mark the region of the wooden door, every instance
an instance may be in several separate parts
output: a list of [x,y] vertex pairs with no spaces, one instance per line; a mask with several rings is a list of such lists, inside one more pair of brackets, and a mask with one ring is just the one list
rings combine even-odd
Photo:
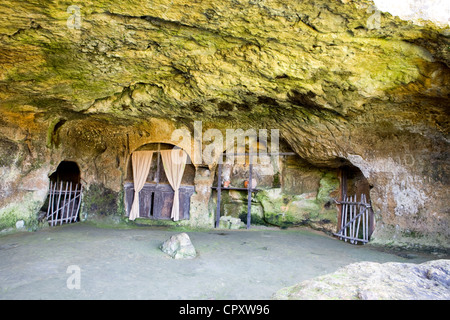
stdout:
[[139,206],[140,204],[139,213],[139,217],[143,217],[147,218],[151,216],[153,192],[150,188],[146,188],[144,185],[144,188],[140,191],[139,196]]
[[153,218],[166,220],[171,219],[171,214],[173,202],[174,192],[170,186],[171,185],[158,185],[155,190],[154,197],[154,203]]
[[[139,195],[139,202],[140,206],[139,213],[139,217],[156,219],[169,220],[171,219],[171,214],[173,203],[174,192],[171,186],[167,184],[162,184],[158,185],[152,184],[146,184],[140,192]],[[190,199],[194,191],[194,186],[181,186],[179,190],[180,220],[189,219],[190,203]],[[127,217],[130,213],[134,198],[134,186],[131,182],[124,185],[125,193],[125,205]]]

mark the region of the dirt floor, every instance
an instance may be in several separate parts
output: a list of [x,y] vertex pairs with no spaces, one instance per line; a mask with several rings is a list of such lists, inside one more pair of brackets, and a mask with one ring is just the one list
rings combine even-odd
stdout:
[[[142,227],[130,229],[99,228],[83,222],[32,232],[22,232],[0,236],[0,299],[161,299],[165,300],[188,299],[202,300],[213,299],[237,299],[241,300],[270,299],[274,292],[284,287],[293,285],[304,280],[336,271],[340,267],[359,261],[387,262],[392,261],[418,263],[439,258],[432,254],[383,252],[369,245],[356,246],[308,229],[285,230],[271,229],[187,231],[199,255],[193,260],[174,260],[160,250],[159,246],[172,235],[186,230],[165,229],[154,227]],[[74,279],[79,274],[79,283]]]

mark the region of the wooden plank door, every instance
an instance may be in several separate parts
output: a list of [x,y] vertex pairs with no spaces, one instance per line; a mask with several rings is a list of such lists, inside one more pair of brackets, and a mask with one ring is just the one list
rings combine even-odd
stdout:
[[151,216],[153,192],[151,189],[147,188],[144,187],[139,193],[139,206],[140,204],[139,213],[139,217],[143,217],[148,218]]
[[154,194],[154,199],[153,218],[166,220],[171,219],[171,214],[173,202],[174,192],[170,186],[165,185],[161,185],[156,188]]

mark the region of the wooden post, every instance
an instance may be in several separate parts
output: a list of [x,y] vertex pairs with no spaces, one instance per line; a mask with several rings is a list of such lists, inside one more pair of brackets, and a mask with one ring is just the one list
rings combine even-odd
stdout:
[[248,190],[248,198],[247,217],[247,229],[251,228],[250,227],[251,221],[251,209],[252,189],[252,170],[253,166],[252,161],[252,155],[249,154],[249,180],[247,188]]
[[[347,177],[346,172],[344,168],[340,168],[338,174],[340,182],[339,195],[339,202],[345,201],[347,192]],[[337,219],[338,223],[344,219],[342,219],[343,211],[343,204],[340,204],[339,207],[338,215]],[[339,232],[339,223],[337,227],[338,228],[337,232]]]
[[76,214],[78,216],[81,203],[82,199],[82,193],[83,187],[84,186],[80,185],[79,198]]
[[77,184],[76,182],[75,187],[73,194],[72,205],[70,210],[70,205],[69,208],[70,218],[69,223],[71,223],[75,220],[73,220],[75,210],[75,205],[77,193],[78,187],[78,182]]
[[221,181],[222,167],[222,163],[219,163],[218,166],[218,175],[217,196],[217,200],[216,219],[216,228],[220,227],[219,226],[220,218],[220,211],[221,193],[221,186],[222,182]]
[[[347,204],[345,205],[344,218],[344,225],[343,223],[344,227],[347,223],[347,213],[349,209],[349,205]],[[344,231],[344,236],[347,236],[347,229],[345,226]],[[344,200],[348,202],[351,200],[347,197],[345,199],[347,200]],[[344,240],[347,241],[347,239]]]
[[55,212],[54,207],[55,209],[55,200],[57,192],[58,184],[56,181],[53,185],[52,198],[51,218],[50,220],[52,227],[53,225]]
[[[67,192],[68,190],[69,182],[66,182],[66,187],[65,187],[63,203],[61,208],[60,225],[62,225],[64,219],[66,203]],[[62,190],[61,191],[62,193]]]
[[[355,234],[356,238],[359,238],[359,231],[361,220],[361,215],[365,214],[364,213],[365,206],[361,204],[359,204],[358,206],[357,204],[357,209],[358,219],[356,223],[356,225]],[[361,203],[363,200],[363,195],[361,195]]]
[[52,220],[53,220],[52,225],[53,226],[55,226],[57,223],[57,221],[59,210],[60,201],[61,197],[61,192],[63,187],[63,183],[61,180],[60,188],[58,192],[59,194],[57,204],[57,210],[54,212]]
[[52,204],[52,181],[50,181],[49,188],[49,198],[47,214],[47,222],[49,218],[50,212],[52,212],[51,208]]
[[[362,222],[363,236],[363,240],[367,240],[367,234],[368,230],[366,228],[366,218],[368,210],[367,206],[365,204],[364,206],[364,212],[362,216]],[[362,196],[361,202],[362,201],[366,202],[366,198],[364,194]]]
[[70,218],[71,213],[70,212],[70,205],[72,197],[72,182],[70,182],[69,188],[69,192],[68,196],[69,196],[67,203],[66,201],[65,210],[65,223],[68,223]]

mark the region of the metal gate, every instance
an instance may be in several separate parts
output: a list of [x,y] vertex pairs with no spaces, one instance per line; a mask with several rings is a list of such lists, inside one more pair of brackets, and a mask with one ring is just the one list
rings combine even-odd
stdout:
[[46,218],[50,226],[55,226],[59,224],[76,222],[78,219],[78,215],[81,202],[82,192],[82,185],[70,182],[65,182],[61,181],[60,183],[54,182],[50,182],[49,191],[49,200],[47,214]]
[[371,215],[371,206],[368,202],[365,194],[362,194],[359,203],[357,200],[357,195],[346,197],[344,201],[335,201],[342,206],[341,209],[340,230],[333,234],[341,240],[348,241],[353,244],[363,243],[364,244],[369,242],[371,221],[370,223]]

